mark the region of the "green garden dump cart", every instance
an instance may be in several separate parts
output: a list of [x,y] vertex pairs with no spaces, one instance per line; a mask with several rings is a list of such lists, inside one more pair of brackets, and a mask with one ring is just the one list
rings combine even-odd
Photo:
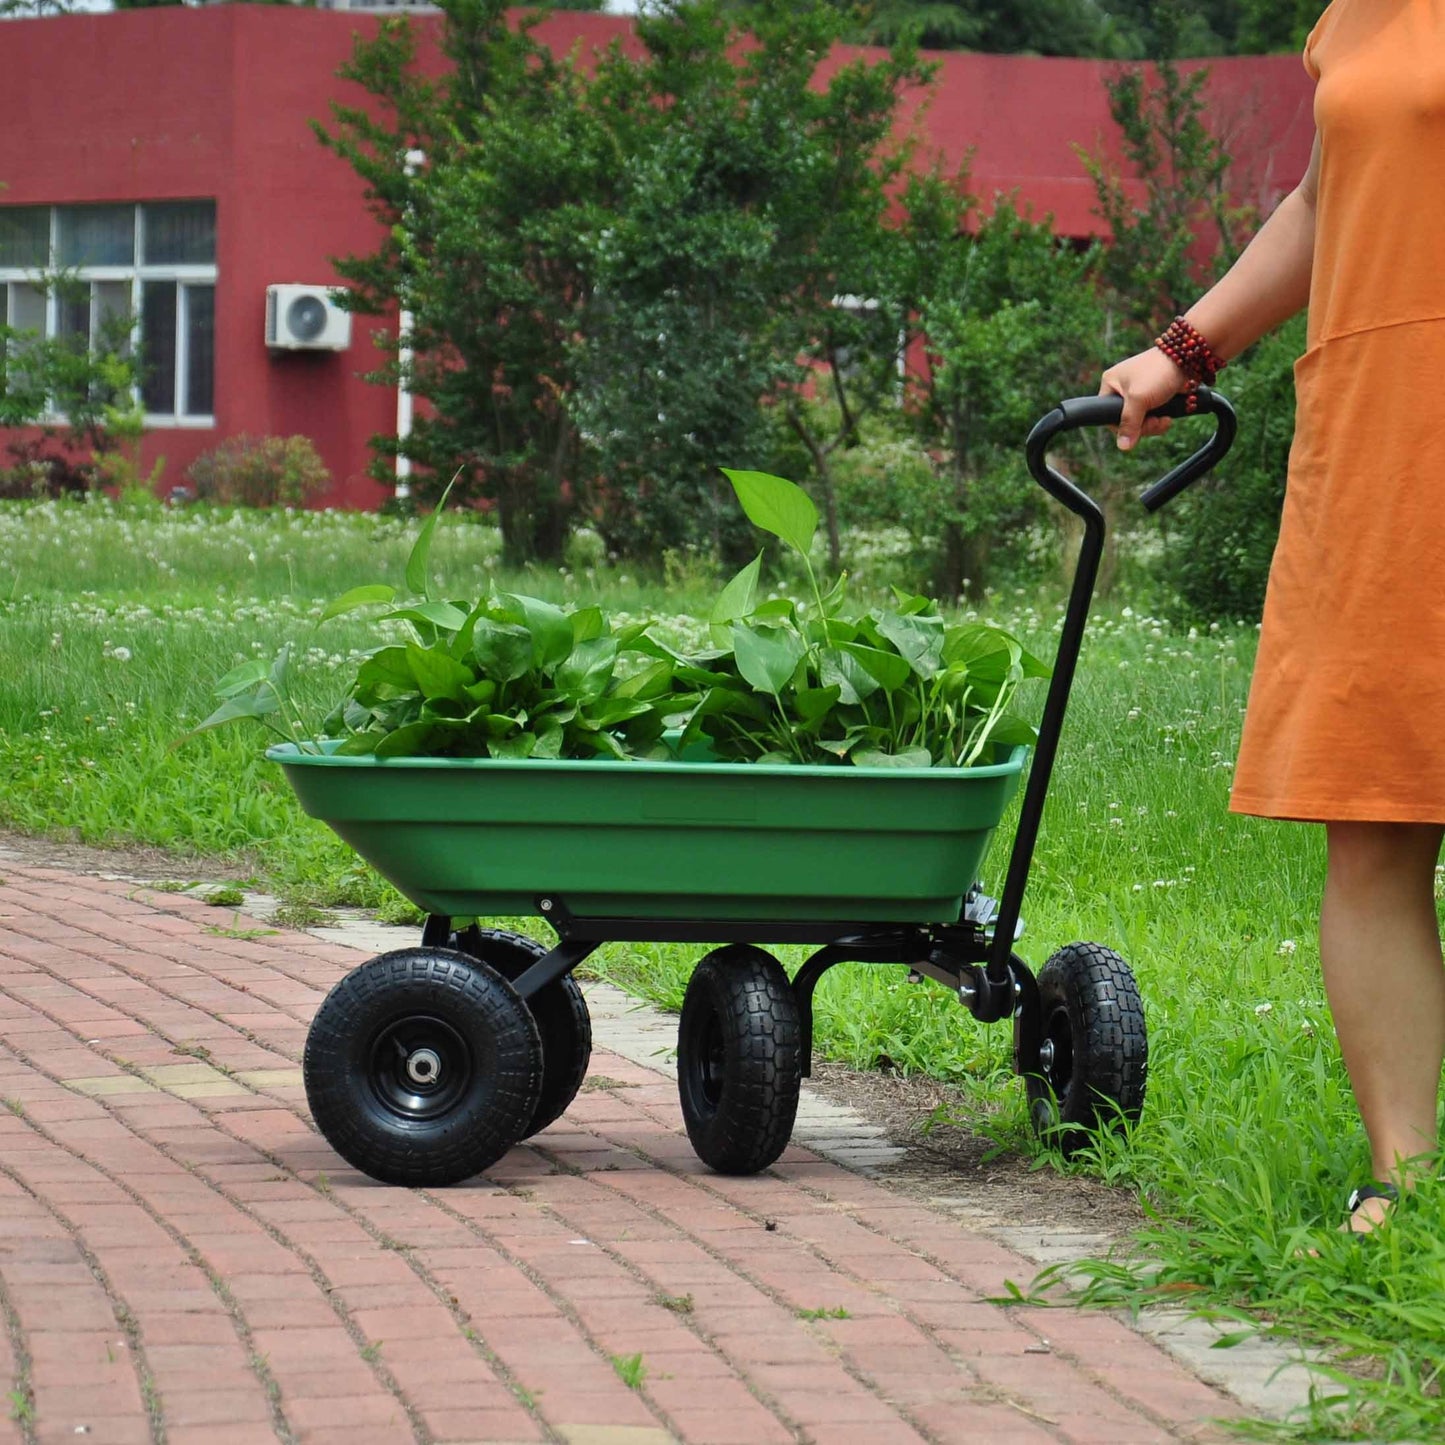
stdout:
[[[1046,460],[1049,443],[1068,430],[1119,422],[1119,397],[1065,400],[1037,423],[1026,442],[1030,474],[1084,523],[1085,531],[1001,896],[990,900],[975,883],[991,837],[1023,775],[1026,748],[984,767],[883,769],[731,763],[346,756],[283,745],[270,749],[308,813],[324,821],[427,915],[419,946],[385,953],[353,969],[332,988],[310,1026],[303,1065],[308,1100],[319,1130],[347,1162],[384,1183],[432,1187],[468,1179],[562,1116],[583,1082],[591,1053],[591,1021],[573,970],[605,941],[711,945],[690,976],[680,1020],[677,1055],[681,1109],[695,1153],[715,1171],[748,1175],[772,1165],[787,1147],[812,1051],[812,993],[824,972],[842,961],[897,965],[947,986],[980,1022],[1013,1020],[1014,1068],[1025,1080],[1034,1127],[1069,1153],[1099,1125],[1140,1115],[1148,1053],[1141,997],[1127,962],[1098,943],[1071,943],[1054,952],[1037,976],[1014,950],[1024,892],[1104,542],[1103,511]],[[1216,421],[1211,440],[1141,496],[1151,512],[1218,463],[1234,441],[1235,415],[1225,399],[1201,387],[1197,407]],[[557,936],[552,946],[514,932],[454,921],[529,916],[543,918]],[[814,948],[792,980],[764,944]],[[1184,416],[1182,397],[1157,414]]]

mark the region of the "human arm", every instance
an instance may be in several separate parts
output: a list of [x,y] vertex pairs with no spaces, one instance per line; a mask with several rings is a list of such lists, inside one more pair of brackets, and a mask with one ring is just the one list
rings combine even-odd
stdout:
[[[1281,202],[1224,277],[1185,313],[1185,317],[1225,361],[1232,358],[1307,305],[1313,261],[1321,143],[1316,135],[1307,172],[1299,185]],[[1162,405],[1185,388],[1186,378],[1180,367],[1153,346],[1109,368],[1101,378],[1100,395],[1117,394],[1124,398],[1124,408],[1117,434],[1119,448],[1130,449],[1141,435],[1158,435],[1169,428],[1167,419],[1145,419],[1148,410]]]

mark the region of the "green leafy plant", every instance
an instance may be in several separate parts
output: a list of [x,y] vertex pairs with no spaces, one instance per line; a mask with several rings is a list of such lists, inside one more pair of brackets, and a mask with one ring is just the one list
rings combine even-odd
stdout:
[[846,616],[844,576],[823,591],[809,557],[819,521],[816,505],[795,483],[765,473],[724,469],[749,520],[793,549],[801,559],[812,601],[758,600],[761,552],[720,591],[708,618],[714,649],[689,657],[650,637],[644,622],[615,629],[599,606],[567,608],[516,593],[497,593],[476,602],[438,599],[432,593],[428,558],[441,507],[426,519],[407,562],[405,600],[387,583],[353,587],[322,610],[318,624],[368,606],[390,605],[382,620],[402,625],[405,640],[385,642],[364,656],[343,698],[318,729],[307,726],[286,685],[291,650],[243,663],[216,684],[220,704],[194,733],[248,717],[309,751],[326,739],[342,755],[545,758],[708,756],[723,760],[902,766],[968,766],[992,760],[997,749],[1035,741],[1035,729],[1008,708],[1022,680],[1049,672],[1008,633],[982,624],[947,625],[928,598],[900,596],[898,610],[875,608],[863,616]]
[[929,598],[899,594],[897,610],[875,607],[859,617],[846,615],[846,578],[842,575],[824,592],[809,557],[820,517],[810,497],[792,482],[765,473],[725,470],[750,521],[786,544],[800,558],[811,595],[810,606],[783,597],[758,601],[761,552],[724,587],[708,618],[715,651],[690,659],[676,658],[675,679],[699,694],[682,735],[681,750],[703,742],[721,760],[851,764],[880,767],[968,766],[992,760],[992,750],[1035,742],[1036,730],[1008,707],[1025,678],[1048,676],[1049,668],[1001,629],[975,623],[947,625]]
[[[314,751],[320,738],[341,739],[337,751],[347,755],[524,758],[632,757],[657,746],[668,714],[696,699],[676,695],[673,664],[646,641],[646,624],[635,623],[615,632],[599,607],[565,608],[521,594],[499,593],[476,602],[435,598],[429,574],[430,546],[443,510],[440,506],[425,521],[406,563],[407,597],[381,620],[404,625],[405,640],[382,644],[363,658],[343,699],[317,729],[307,726],[288,689],[289,646],[270,663],[256,658],[230,671],[215,687],[221,705],[188,736],[248,717],[300,747]],[[318,624],[365,607],[397,603],[397,589],[377,582],[352,588],[323,609]],[[634,652],[637,666],[619,671],[619,661]]]

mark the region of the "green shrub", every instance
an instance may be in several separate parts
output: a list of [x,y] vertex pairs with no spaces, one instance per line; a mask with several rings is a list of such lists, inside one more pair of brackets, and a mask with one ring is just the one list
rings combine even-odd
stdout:
[[309,438],[304,436],[252,438],[243,434],[228,439],[193,462],[186,474],[200,499],[221,503],[254,507],[303,505],[330,485],[330,474]]

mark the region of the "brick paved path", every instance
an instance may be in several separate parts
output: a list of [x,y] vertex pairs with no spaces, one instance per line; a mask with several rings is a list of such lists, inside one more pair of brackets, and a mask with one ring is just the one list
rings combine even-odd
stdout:
[[[227,937],[233,916],[190,897],[9,864],[0,894],[0,1224],[0,1380],[14,1386],[0,1417],[0,1442],[88,1438],[108,1442],[552,1442],[586,1445],[956,1442],[1142,1442],[1215,1439],[1207,1420],[1238,1409],[1113,1316],[986,1303],[1035,1271],[1024,1258],[797,1146],[766,1176],[732,1180],[703,1173],[682,1132],[673,1082],[603,1050],[569,1116],[476,1181],[446,1190],[409,1192],[380,1186],[344,1166],[309,1124],[298,1067],[308,1020],[326,989],[363,954],[301,934]],[[622,1378],[640,1354],[641,1380]]]

